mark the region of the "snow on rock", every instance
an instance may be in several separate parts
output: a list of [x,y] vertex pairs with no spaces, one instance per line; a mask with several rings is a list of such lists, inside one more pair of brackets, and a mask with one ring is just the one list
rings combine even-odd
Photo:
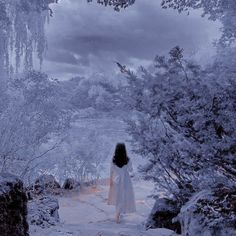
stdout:
[[181,226],[179,222],[172,222],[173,219],[179,214],[180,210],[178,206],[176,201],[170,199],[162,198],[158,198],[155,203],[147,222],[146,225],[147,228],[167,228],[173,230],[178,233],[181,233]]
[[0,176],[0,236],[28,236],[28,224],[26,219],[27,213],[27,199],[25,191],[23,186],[23,182],[15,176],[10,174],[5,173],[1,173]]
[[64,183],[63,185],[63,189],[64,189],[70,190],[78,188],[80,185],[80,183],[74,179],[72,178],[67,178]]
[[[219,188],[217,191],[213,190],[203,190],[195,194],[181,209],[180,213],[177,218],[181,221],[182,236],[187,236],[191,235],[198,236],[235,236],[236,234],[235,224],[236,215],[235,214],[235,190],[227,190],[224,195],[224,189]],[[225,196],[221,200],[222,195]],[[230,201],[227,204],[227,199]],[[232,199],[234,196],[234,201]]]
[[36,179],[35,183],[33,187],[34,189],[34,193],[40,194],[43,193],[58,193],[56,192],[60,189],[60,185],[56,180],[53,175],[47,175],[45,174]]
[[58,201],[55,197],[51,196],[43,196],[41,197],[35,198],[28,203],[28,221],[31,225],[35,225],[39,226],[43,228],[52,226],[58,224],[59,220],[59,216],[58,212],[59,206]]

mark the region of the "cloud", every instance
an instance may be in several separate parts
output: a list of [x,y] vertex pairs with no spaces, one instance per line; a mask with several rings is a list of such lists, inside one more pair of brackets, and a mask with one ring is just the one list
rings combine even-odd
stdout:
[[[65,76],[82,73],[86,76],[97,71],[112,74],[115,69],[113,62],[117,60],[132,67],[144,61],[150,61],[154,58],[156,54],[166,54],[170,48],[179,45],[184,48],[187,55],[191,55],[196,54],[198,59],[214,52],[212,44],[213,40],[219,36],[219,23],[210,21],[200,16],[200,12],[194,11],[188,16],[183,14],[179,14],[172,10],[165,10],[161,9],[159,0],[138,1],[132,6],[118,13],[111,8],[98,5],[95,2],[88,4],[86,0],[64,0],[54,6],[54,15],[47,29],[49,49],[47,53],[45,64],[49,74],[66,77]],[[60,74],[58,72],[58,65],[61,65]]]

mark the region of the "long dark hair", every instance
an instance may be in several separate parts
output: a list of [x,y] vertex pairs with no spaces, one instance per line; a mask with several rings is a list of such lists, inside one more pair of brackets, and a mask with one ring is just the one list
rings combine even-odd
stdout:
[[116,165],[120,168],[121,168],[125,165],[128,164],[129,160],[129,159],[127,155],[126,148],[124,143],[119,143],[116,145],[115,152],[113,158],[113,163]]

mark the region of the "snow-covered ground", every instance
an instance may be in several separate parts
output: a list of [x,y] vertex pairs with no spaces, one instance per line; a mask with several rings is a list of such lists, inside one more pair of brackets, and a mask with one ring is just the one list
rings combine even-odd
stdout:
[[104,180],[100,181],[97,186],[83,187],[80,192],[73,191],[66,193],[63,197],[59,197],[59,203],[60,207],[59,212],[61,223],[54,227],[47,229],[41,229],[35,226],[30,226],[30,235],[35,236],[40,236],[44,235],[51,236],[109,236],[117,235],[130,236],[166,236],[175,235],[172,231],[165,229],[158,229],[145,231],[143,225],[151,210],[154,200],[148,197],[152,192],[153,187],[151,183],[136,179],[133,181],[135,190],[137,211],[136,213],[122,216],[121,223],[117,225],[114,220],[114,207],[107,205],[108,181]]

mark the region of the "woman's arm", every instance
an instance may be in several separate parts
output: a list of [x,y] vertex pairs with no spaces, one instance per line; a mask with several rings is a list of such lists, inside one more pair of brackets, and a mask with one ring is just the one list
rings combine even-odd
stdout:
[[134,176],[134,172],[131,160],[129,160],[128,166],[128,170],[130,174],[131,178],[132,177]]
[[128,171],[132,173],[133,173],[133,168],[131,160],[129,160],[128,165]]
[[110,170],[110,186],[114,185],[113,184],[113,163],[111,163]]

